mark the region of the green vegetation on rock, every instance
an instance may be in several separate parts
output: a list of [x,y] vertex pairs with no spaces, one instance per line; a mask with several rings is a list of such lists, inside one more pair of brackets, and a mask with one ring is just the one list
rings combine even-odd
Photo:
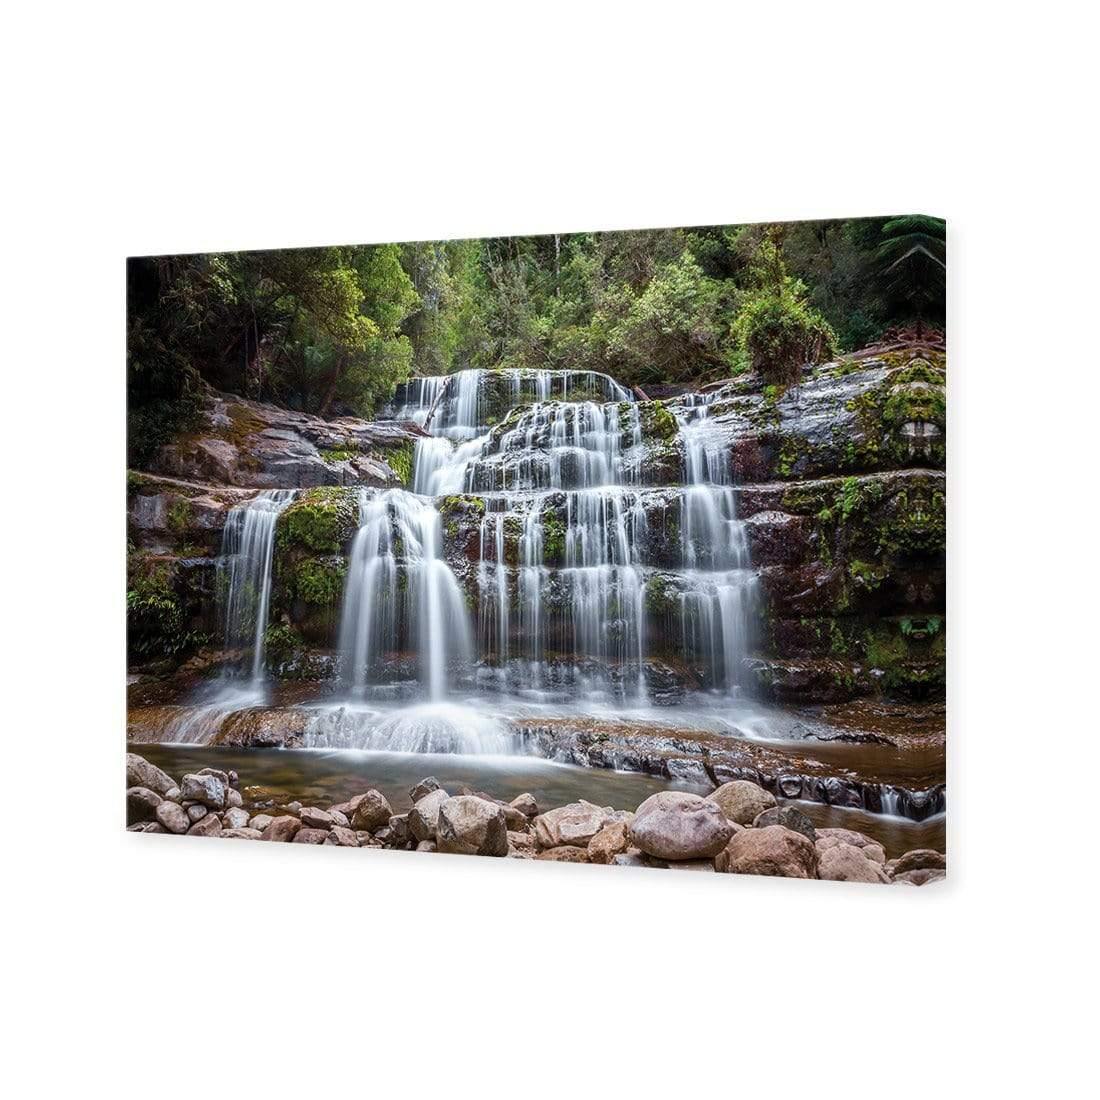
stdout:
[[354,534],[358,520],[357,494],[353,488],[325,486],[310,489],[299,495],[280,515],[277,526],[277,545],[284,550],[298,547],[321,553],[337,553]]

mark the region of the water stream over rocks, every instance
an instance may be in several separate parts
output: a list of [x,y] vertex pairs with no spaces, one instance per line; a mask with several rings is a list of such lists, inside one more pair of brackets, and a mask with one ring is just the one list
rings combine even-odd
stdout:
[[[237,658],[180,702],[158,700],[131,713],[132,740],[498,758],[543,758],[563,765],[636,773],[656,782],[708,787],[745,775],[782,794],[843,810],[925,820],[943,813],[943,775],[935,750],[918,759],[911,779],[873,748],[874,737],[814,728],[753,699],[745,679],[761,585],[739,506],[730,432],[712,416],[717,391],[649,402],[598,371],[467,370],[448,376],[412,379],[400,389],[385,415],[418,427],[405,488],[352,487],[320,500],[337,514],[348,504],[349,530],[333,542],[309,531],[311,557],[275,563],[276,535],[297,490],[269,489],[228,511],[222,536],[225,648]],[[334,672],[293,702],[272,703],[267,640],[272,609],[301,607],[311,582],[339,577],[332,621],[315,628],[328,642]],[[280,603],[272,590],[291,585]]]

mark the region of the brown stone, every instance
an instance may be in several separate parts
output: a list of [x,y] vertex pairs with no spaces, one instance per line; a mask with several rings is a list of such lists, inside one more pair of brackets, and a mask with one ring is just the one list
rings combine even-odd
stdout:
[[301,823],[299,819],[291,815],[282,815],[273,818],[263,830],[261,839],[265,841],[286,842],[293,841],[295,834],[301,829]]
[[328,812],[315,807],[309,806],[302,809],[299,816],[302,825],[310,828],[326,830],[331,827],[334,822],[332,814]]
[[151,789],[140,787],[133,787],[126,791],[127,824],[130,825],[141,822],[150,822],[156,820],[156,811],[162,800],[161,796]]
[[391,806],[381,792],[372,789],[357,798],[351,819],[353,827],[357,830],[373,831],[387,825],[393,813]]
[[818,857],[818,878],[824,880],[869,883],[888,883],[890,880],[883,866],[867,857],[862,849],[839,841],[835,838],[826,838],[817,845]]
[[186,812],[179,804],[165,799],[156,807],[156,819],[168,832],[179,835],[187,833],[192,824]]
[[606,865],[610,863],[614,857],[626,850],[628,841],[628,826],[626,821],[616,821],[605,825],[589,842],[587,848],[590,863]]
[[209,837],[216,837],[221,835],[221,819],[216,813],[209,813],[200,820],[191,825],[187,835]]
[[760,813],[775,806],[776,798],[757,784],[747,780],[735,780],[724,784],[707,796],[708,800],[716,803],[729,820],[738,824],[748,826]]
[[757,829],[747,829],[734,835],[726,847],[715,857],[715,869],[722,872],[808,879],[817,877],[817,854],[814,844],[801,834],[777,825]]
[[561,845],[540,851],[535,857],[539,860],[563,862],[584,863],[590,862],[588,852],[586,848],[570,845]]
[[661,791],[645,800],[638,808],[629,828],[630,843],[645,853],[658,859],[681,860],[712,858],[720,852],[730,840],[733,829],[717,802],[681,791]]
[[440,852],[483,855],[503,857],[508,853],[507,831],[504,813],[499,805],[474,796],[456,796],[446,800],[440,805],[437,825],[436,844]]

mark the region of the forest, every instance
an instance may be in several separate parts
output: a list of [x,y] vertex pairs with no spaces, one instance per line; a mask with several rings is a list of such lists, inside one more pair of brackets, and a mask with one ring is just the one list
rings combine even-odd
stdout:
[[775,224],[587,233],[133,258],[128,263],[128,458],[136,466],[196,418],[203,385],[318,415],[353,414],[369,418],[405,378],[487,366],[604,371],[629,384],[687,382],[696,385],[754,370],[775,383],[791,381],[803,364],[869,345],[894,326],[942,326],[945,312],[945,223],[937,217],[912,215]]

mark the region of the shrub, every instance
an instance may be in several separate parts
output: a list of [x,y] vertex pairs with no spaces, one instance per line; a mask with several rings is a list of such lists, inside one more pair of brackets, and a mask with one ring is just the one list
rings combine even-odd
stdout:
[[788,278],[780,289],[768,289],[751,294],[736,317],[735,330],[739,346],[753,369],[772,382],[780,384],[797,382],[804,364],[823,361],[836,354],[836,336],[830,325],[802,299],[802,284]]

